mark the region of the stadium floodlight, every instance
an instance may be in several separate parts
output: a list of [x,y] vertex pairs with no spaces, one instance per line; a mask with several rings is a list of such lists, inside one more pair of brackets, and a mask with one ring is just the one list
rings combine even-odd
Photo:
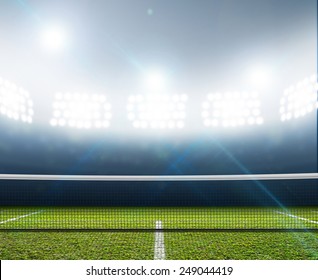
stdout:
[[92,95],[73,93],[56,93],[55,96],[54,101],[52,105],[53,108],[52,117],[49,123],[53,126],[59,126],[63,127],[66,126],[79,129],[106,128],[110,126],[110,121],[112,117],[111,108],[111,104],[107,100],[107,98],[103,95],[98,95],[96,94]]
[[26,123],[32,123],[33,119],[34,112],[33,107],[33,102],[30,97],[29,93],[24,89],[0,77],[0,114],[6,116],[11,119],[15,120],[19,120]]
[[58,25],[51,25],[47,26],[43,29],[41,38],[43,47],[44,47],[48,50],[53,51],[57,51],[63,49],[67,44],[67,35],[65,29]]
[[145,85],[147,90],[152,91],[161,91],[166,87],[166,83],[167,83],[165,74],[162,72],[157,70],[154,70],[147,72],[144,79],[145,79]]
[[184,128],[185,124],[186,112],[186,103],[188,99],[188,96],[184,94],[180,95],[171,95],[150,94],[148,95],[133,95],[128,98],[128,103],[127,108],[128,116],[127,114],[128,119],[132,124],[134,128],[141,129],[168,129],[166,130],[180,129]]
[[297,118],[302,117],[314,111],[318,107],[317,94],[318,88],[317,75],[315,74],[310,77],[304,79],[296,84],[291,86],[284,91],[284,94],[280,101],[280,109],[281,121],[287,121],[293,118]]
[[257,93],[255,92],[250,93],[246,92],[229,92],[225,93],[212,93],[208,94],[206,100],[202,104],[202,111],[201,115],[203,120],[203,124],[207,127],[216,127],[220,126],[227,127],[234,127],[246,125],[261,125],[264,121],[261,113],[260,104],[259,98]]
[[266,88],[271,85],[273,77],[273,76],[272,72],[270,68],[264,65],[257,65],[259,66],[255,66],[249,70],[248,75],[248,79],[250,83],[251,84],[257,88],[260,89],[262,89]]

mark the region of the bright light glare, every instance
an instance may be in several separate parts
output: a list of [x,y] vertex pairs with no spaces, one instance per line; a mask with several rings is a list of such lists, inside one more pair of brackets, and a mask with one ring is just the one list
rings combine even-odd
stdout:
[[53,108],[52,117],[50,121],[51,126],[66,126],[79,129],[86,129],[97,128],[95,129],[105,128],[109,127],[112,116],[111,109],[111,104],[108,102],[106,97],[102,95],[92,95],[82,94],[74,93],[76,94],[66,93],[67,94],[60,93],[55,94],[55,99],[52,105]]
[[67,45],[68,42],[66,30],[60,26],[56,25],[51,25],[53,26],[48,26],[43,29],[42,34],[42,44],[45,49],[52,51],[58,51],[64,49]]
[[270,86],[272,82],[272,71],[267,67],[263,66],[259,66],[251,69],[248,74],[248,78],[251,84],[261,90],[262,89]]
[[164,89],[165,89],[167,81],[166,79],[166,75],[160,71],[156,70],[153,70],[146,73],[145,78],[145,85],[147,89],[147,90],[154,91],[160,91]]
[[220,126],[227,127],[235,127],[247,125],[260,125],[264,123],[260,108],[260,103],[258,95],[256,92],[249,93],[245,92],[228,92],[223,94],[219,93],[214,93],[208,94],[206,100],[202,104],[202,111],[201,115],[203,120],[203,124],[208,127],[216,127]]

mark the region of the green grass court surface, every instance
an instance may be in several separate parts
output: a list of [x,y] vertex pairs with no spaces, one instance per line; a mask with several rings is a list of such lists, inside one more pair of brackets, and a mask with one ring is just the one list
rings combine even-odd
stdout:
[[[103,259],[110,260],[133,259],[154,259],[158,250],[158,237],[160,241],[160,250],[164,250],[164,259],[183,259],[196,260],[219,259],[313,259],[318,260],[318,207],[295,207],[289,208],[267,207],[249,207],[237,208],[233,207],[161,208],[124,207],[110,208],[105,207],[95,208],[67,208],[12,207],[0,209],[0,259]],[[113,231],[121,228],[125,231]],[[157,226],[160,220],[159,231]]]

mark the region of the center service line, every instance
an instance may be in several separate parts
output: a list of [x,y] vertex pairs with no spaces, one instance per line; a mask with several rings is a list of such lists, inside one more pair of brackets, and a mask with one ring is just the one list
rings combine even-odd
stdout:
[[165,251],[164,238],[164,234],[162,230],[162,222],[160,221],[156,221],[156,229],[158,230],[160,230],[155,232],[155,236],[154,253],[154,260],[165,260]]

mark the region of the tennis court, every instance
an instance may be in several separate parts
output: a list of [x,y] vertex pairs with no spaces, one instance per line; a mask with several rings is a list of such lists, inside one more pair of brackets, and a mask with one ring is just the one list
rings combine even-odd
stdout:
[[152,1],[145,0],[61,1],[18,0],[0,2],[1,39],[0,68],[0,259],[105,260],[179,260],[276,259],[318,260],[318,191],[317,126],[318,122],[317,27],[317,1],[196,0]]
[[293,230],[318,230],[318,207],[295,207],[282,209],[278,207],[177,207],[77,207],[11,207],[7,208],[1,208],[0,217],[0,229],[33,230],[134,230],[155,230],[156,221],[161,221],[163,230],[221,230],[282,230],[286,229]]
[[124,207],[93,207],[45,207],[9,207],[1,208],[0,217],[1,259],[308,259],[318,259],[318,207],[295,207],[282,209],[275,207],[212,207],[180,208],[166,207],[162,208]]

